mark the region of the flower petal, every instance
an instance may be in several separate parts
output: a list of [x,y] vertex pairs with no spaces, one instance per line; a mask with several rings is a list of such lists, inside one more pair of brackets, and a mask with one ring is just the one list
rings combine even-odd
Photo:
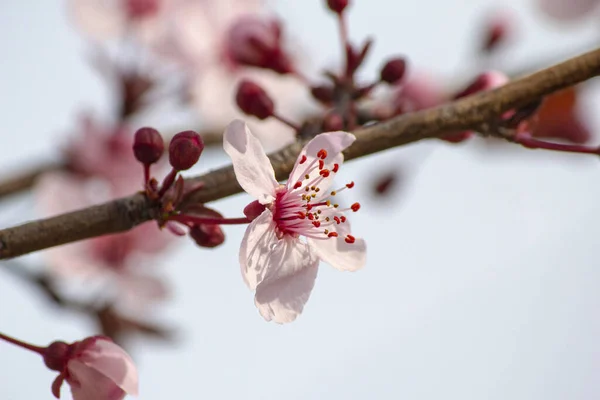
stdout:
[[287,323],[295,320],[302,311],[309,297],[314,285],[318,270],[318,259],[312,252],[308,245],[294,238],[286,237],[278,242],[271,252],[268,262],[273,266],[269,269],[269,273],[256,289],[255,303],[261,315],[268,321],[272,320],[278,323]]
[[254,290],[264,279],[269,265],[268,261],[271,250],[278,240],[275,229],[276,228],[271,211],[267,209],[249,224],[241,244],[239,258],[241,269],[243,279],[250,289]]
[[240,120],[234,120],[227,127],[224,134],[224,150],[231,157],[236,177],[241,187],[249,194],[253,196],[262,204],[266,204],[274,200],[274,191],[278,187],[278,183],[275,179],[273,168],[259,141],[250,131],[245,123]]
[[126,393],[132,395],[138,395],[138,374],[134,363],[130,356],[120,347],[110,340],[103,338],[98,338],[91,347],[87,348],[77,359],[87,367],[101,374]]
[[95,369],[88,366],[77,360],[71,360],[68,364],[69,377],[65,380],[70,384],[73,400],[120,400],[124,399],[126,392],[117,385],[111,380]]
[[[327,152],[327,156],[324,160],[324,168],[329,169],[333,168],[334,163],[341,164],[343,161],[343,155],[341,152],[348,147],[354,142],[355,138],[353,134],[341,131],[323,133],[318,135],[305,145],[300,154],[290,175],[288,182],[288,188],[291,188],[296,182],[305,180],[305,174],[307,174],[307,168],[317,162],[317,154],[322,148]],[[319,176],[319,169],[315,168],[309,175],[309,181]],[[305,156],[306,160],[301,164],[300,163]]]
[[366,260],[366,244],[364,239],[356,238],[354,243],[346,243],[345,236],[350,233],[350,227],[347,221],[345,224],[335,225],[329,230],[336,230],[339,236],[336,238],[320,239],[307,239],[308,243],[315,252],[319,258],[339,270],[344,271],[355,271],[364,267]]

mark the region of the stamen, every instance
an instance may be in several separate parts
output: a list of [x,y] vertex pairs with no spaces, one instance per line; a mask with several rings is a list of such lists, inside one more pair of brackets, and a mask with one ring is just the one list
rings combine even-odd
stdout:
[[327,151],[325,149],[322,149],[317,153],[317,157],[322,159],[323,161],[326,157],[327,159]]
[[320,171],[319,174],[325,178],[329,176],[330,175],[330,171],[328,169],[324,169]]
[[339,164],[335,163],[333,169],[331,170],[335,173],[337,173],[339,169]]
[[357,202],[353,204],[352,204],[350,208],[351,208],[353,212],[357,212],[360,208],[360,204]]
[[306,163],[307,157],[306,155],[302,155],[301,159],[299,163],[299,164],[303,164],[305,161]]
[[351,183],[346,184],[346,187],[350,189],[354,187],[354,181],[349,182]]
[[355,242],[355,237],[349,234],[348,234],[345,239],[345,242],[351,244]]
[[323,160],[319,160],[319,168],[321,171],[324,167],[324,162]]
[[293,187],[295,189],[297,189],[301,187],[302,185],[303,184],[299,181],[295,183]]
[[330,232],[326,235],[329,237],[338,237],[338,234],[335,232]]
[[334,220],[335,220],[337,224],[340,224],[341,222],[340,218],[338,216],[334,216]]
[[319,228],[321,224],[319,221],[313,221],[312,223],[315,227]]

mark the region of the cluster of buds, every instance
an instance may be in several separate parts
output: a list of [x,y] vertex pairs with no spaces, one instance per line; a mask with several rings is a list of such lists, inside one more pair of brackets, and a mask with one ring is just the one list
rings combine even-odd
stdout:
[[[146,195],[160,205],[160,216],[159,225],[167,228],[176,235],[185,235],[187,232],[172,222],[176,221],[186,226],[190,237],[201,247],[216,247],[224,242],[224,235],[219,225],[219,218],[223,217],[217,212],[201,205],[186,205],[186,200],[188,196],[201,189],[201,184],[191,188],[187,188],[184,180],[180,173],[193,167],[198,161],[204,149],[204,143],[202,137],[194,131],[183,131],[174,135],[169,144],[168,151],[168,160],[172,170],[165,176],[161,184],[150,175],[150,167],[160,161],[165,151],[164,141],[161,134],[155,129],[148,127],[144,127],[137,130],[134,137],[133,150],[136,159],[144,166],[144,187]],[[194,218],[184,221],[185,212],[192,210],[196,213],[200,208],[200,213],[209,215],[211,219],[207,221]]]

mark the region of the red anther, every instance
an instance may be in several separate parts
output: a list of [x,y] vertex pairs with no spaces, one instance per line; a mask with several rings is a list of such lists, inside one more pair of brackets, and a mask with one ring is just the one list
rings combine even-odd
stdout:
[[310,213],[307,215],[307,216],[309,220],[314,220],[314,214]]
[[350,183],[346,184],[346,187],[350,189],[354,187],[354,183],[352,180]]
[[301,160],[300,159],[299,164],[303,164],[305,161],[306,163],[307,157],[306,155],[302,155]]
[[342,223],[346,222],[346,217],[345,216],[341,216],[341,218],[340,218]]
[[339,169],[339,164],[335,163],[337,164],[334,164],[332,171],[335,173],[337,173]]
[[306,204],[306,210],[309,211],[311,210],[313,206],[310,204]]
[[355,237],[351,235],[347,235],[345,239],[345,242],[351,244],[355,242]]
[[323,176],[325,178],[329,176],[330,175],[330,171],[328,169],[324,169],[319,172],[321,176]]
[[352,211],[357,212],[360,208],[360,204],[357,202],[351,205],[351,207]]
[[340,218],[337,216],[335,216],[334,219],[338,225],[339,223],[340,225],[341,221]]
[[317,157],[322,159],[324,160],[327,156],[327,151],[325,149],[321,149],[317,154]]
[[324,167],[324,162],[323,160],[319,160],[319,168],[321,171]]
[[326,235],[329,237],[338,237],[338,234],[335,232],[330,232]]
[[301,187],[302,185],[303,184],[299,181],[295,183],[293,187],[295,189],[297,189]]
[[312,224],[316,227],[318,227],[316,228],[320,227],[321,224],[320,221],[313,221]]
[[303,212],[298,212],[298,216],[300,219],[304,219],[306,218],[306,214]]

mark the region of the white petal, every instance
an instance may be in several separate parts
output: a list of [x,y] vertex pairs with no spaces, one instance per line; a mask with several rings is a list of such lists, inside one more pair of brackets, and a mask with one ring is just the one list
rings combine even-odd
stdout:
[[266,210],[250,223],[246,231],[241,244],[239,258],[241,269],[243,279],[250,289],[254,290],[264,279],[268,263],[269,255],[273,247],[279,240],[276,235],[275,226],[272,214],[270,210]]
[[295,238],[288,237],[279,241],[271,253],[269,258],[270,268],[269,273],[256,289],[255,303],[261,315],[268,321],[272,320],[278,323],[287,323],[295,320],[302,311],[309,297],[314,285],[318,270],[318,259],[311,251],[309,246]]
[[598,6],[599,2],[598,0],[538,0],[538,3],[542,11],[548,15],[559,20],[574,20],[583,17],[593,11]]
[[262,204],[266,204],[274,200],[274,191],[278,187],[278,183],[275,179],[273,168],[259,141],[250,131],[244,122],[240,120],[234,120],[227,127],[224,134],[224,150],[231,157],[236,177],[241,187],[249,194],[253,196]]
[[319,258],[339,270],[346,271],[355,271],[363,267],[366,262],[366,244],[364,239],[356,238],[355,242],[350,244],[345,242],[345,236],[350,233],[350,227],[347,221],[345,224],[335,225],[329,230],[334,230],[338,233],[339,237],[319,240],[317,239],[308,239],[308,242]]
[[126,392],[117,385],[110,379],[95,369],[89,367],[83,363],[75,359],[68,362],[68,369],[69,375],[66,381],[70,386],[73,400],[121,400],[125,398]]
[[[317,158],[317,154],[322,148],[327,152],[327,156],[324,160],[325,168],[332,169],[335,162],[341,165],[343,161],[343,156],[342,151],[348,147],[354,142],[355,138],[353,134],[341,131],[324,133],[318,135],[305,145],[298,158],[293,169],[288,182],[289,187],[292,187],[297,181],[301,181],[305,179],[306,168]],[[319,175],[319,171],[317,167],[310,175],[310,180]],[[303,156],[306,156],[306,161],[300,165]]]

